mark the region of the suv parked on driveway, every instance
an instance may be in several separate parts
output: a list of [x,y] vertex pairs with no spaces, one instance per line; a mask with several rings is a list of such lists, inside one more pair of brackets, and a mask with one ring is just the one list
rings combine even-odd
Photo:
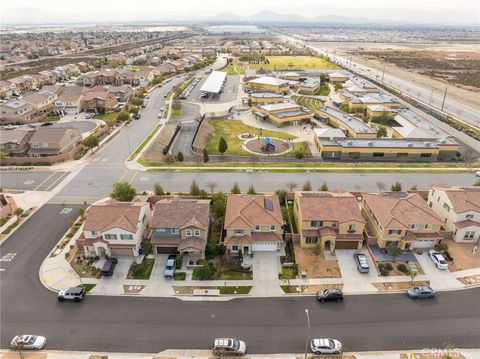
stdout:
[[176,256],[174,255],[169,255],[164,271],[164,277],[169,278],[173,278],[175,274],[176,264]]
[[357,268],[360,273],[368,273],[369,271],[369,266],[366,254],[361,251],[356,251],[354,254],[354,258],[356,262]]
[[59,292],[57,297],[58,301],[62,302],[65,300],[71,300],[77,302],[78,302],[84,299],[86,292],[84,288],[80,287],[73,287],[66,289],[62,290]]
[[114,269],[118,261],[116,258],[110,258],[108,259],[107,259],[102,268],[102,270],[101,272],[103,276],[112,276],[114,271]]

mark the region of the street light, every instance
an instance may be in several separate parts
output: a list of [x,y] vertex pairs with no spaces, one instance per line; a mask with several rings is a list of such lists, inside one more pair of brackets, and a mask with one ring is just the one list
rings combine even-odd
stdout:
[[307,354],[308,344],[310,333],[310,322],[309,313],[308,309],[305,309],[305,311],[307,319],[307,332],[305,342],[305,344],[304,359],[307,359]]

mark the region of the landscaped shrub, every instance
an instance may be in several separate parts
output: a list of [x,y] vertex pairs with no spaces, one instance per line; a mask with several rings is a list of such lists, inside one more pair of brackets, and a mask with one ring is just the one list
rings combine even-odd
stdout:
[[176,270],[180,270],[182,268],[183,260],[183,255],[181,255],[177,257],[176,262]]
[[383,276],[388,276],[390,271],[384,266],[382,266],[381,270],[379,267],[380,271],[380,274]]
[[393,270],[393,267],[391,263],[386,263],[385,266],[389,271]]
[[400,264],[398,264],[397,267],[398,270],[403,273],[408,273],[409,271],[406,265],[402,263]]

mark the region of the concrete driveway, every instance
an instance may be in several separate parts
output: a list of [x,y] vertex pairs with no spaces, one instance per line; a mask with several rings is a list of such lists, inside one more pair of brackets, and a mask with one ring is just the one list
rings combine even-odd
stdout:
[[456,288],[460,283],[455,277],[449,270],[442,270],[438,269],[430,258],[427,252],[424,252],[422,255],[416,254],[415,255],[426,276],[427,276],[430,281],[430,285],[435,289],[443,289]]
[[278,278],[278,274],[280,270],[280,258],[278,252],[255,252],[253,257],[250,260],[252,264],[253,276],[253,287],[251,293],[254,296],[260,297],[282,295],[283,293],[280,287],[280,282]]
[[374,263],[367,250],[362,251],[367,255],[370,268],[370,273],[361,273],[357,270],[356,263],[353,257],[355,250],[337,249],[335,252],[344,284],[343,291],[354,292],[366,292],[376,290],[374,286],[370,283],[378,277]]

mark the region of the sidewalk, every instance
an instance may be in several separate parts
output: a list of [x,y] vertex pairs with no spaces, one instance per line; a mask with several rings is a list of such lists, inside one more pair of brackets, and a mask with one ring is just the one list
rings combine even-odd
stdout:
[[[170,349],[157,354],[135,353],[79,352],[58,351],[22,352],[24,359],[90,359],[96,354],[94,358],[123,359],[189,359],[193,358],[200,359],[208,359],[212,358],[212,352],[209,350],[184,350]],[[400,359],[402,354],[407,355],[408,358],[417,359],[425,358],[427,356],[421,356],[423,350],[416,350],[412,351],[395,351],[373,352],[352,352],[344,353],[345,357],[347,354],[350,358],[363,359]],[[253,359],[265,359],[269,358],[276,359],[302,359],[304,355],[301,353],[296,354],[247,354],[247,357]],[[457,350],[450,355],[452,359],[462,358],[460,355],[467,359],[474,359],[480,357],[480,349],[454,349]],[[20,354],[4,350],[0,351],[0,359],[21,359]],[[320,358],[309,353],[308,358]]]

